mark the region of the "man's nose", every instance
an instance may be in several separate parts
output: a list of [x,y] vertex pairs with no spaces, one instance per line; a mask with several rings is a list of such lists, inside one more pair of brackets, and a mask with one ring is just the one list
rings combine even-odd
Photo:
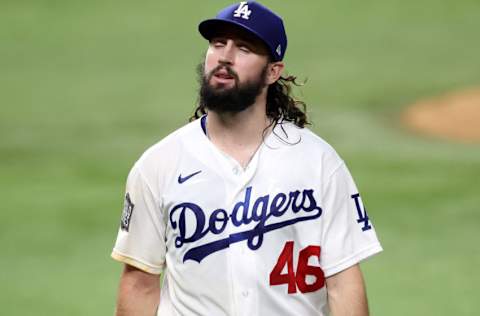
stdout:
[[234,63],[235,51],[234,42],[231,40],[227,40],[219,60],[220,63],[232,65]]

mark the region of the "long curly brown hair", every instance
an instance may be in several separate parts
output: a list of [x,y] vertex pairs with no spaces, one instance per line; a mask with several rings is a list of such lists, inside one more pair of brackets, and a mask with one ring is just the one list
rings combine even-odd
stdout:
[[[297,83],[297,77],[290,75],[284,77],[280,77],[277,81],[268,87],[267,98],[267,104],[266,111],[267,117],[271,118],[274,124],[280,123],[283,121],[288,121],[293,123],[297,126],[301,128],[310,123],[307,117],[306,110],[306,103],[293,97],[292,95],[292,86],[301,86],[305,83]],[[205,105],[198,105],[195,110],[194,114],[190,117],[189,121],[194,121],[207,113]]]

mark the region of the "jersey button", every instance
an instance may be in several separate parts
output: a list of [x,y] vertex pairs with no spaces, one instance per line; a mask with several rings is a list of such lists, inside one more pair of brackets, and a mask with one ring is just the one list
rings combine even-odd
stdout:
[[243,291],[242,292],[243,297],[245,297],[245,298],[249,296],[249,291],[247,290]]
[[239,174],[239,170],[238,167],[234,167],[233,170],[232,170],[235,175],[238,175]]

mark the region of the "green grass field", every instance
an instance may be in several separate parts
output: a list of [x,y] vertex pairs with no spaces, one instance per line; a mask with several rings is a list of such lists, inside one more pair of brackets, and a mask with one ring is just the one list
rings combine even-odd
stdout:
[[[197,86],[194,68],[202,59],[206,44],[196,31],[197,23],[215,12],[230,1],[110,1],[1,0],[0,5],[0,235],[2,248],[0,256],[0,315],[112,315],[121,266],[109,257],[115,238],[123,202],[124,183],[129,169],[144,149],[186,122],[195,104]],[[362,266],[366,276],[372,315],[475,315],[479,311],[480,256],[480,145],[457,144],[419,136],[403,129],[396,119],[403,108],[417,99],[460,88],[480,85],[480,1],[462,0],[280,1],[263,1],[284,16],[289,37],[286,63],[289,72],[308,79],[308,84],[296,93],[308,102],[314,130],[334,146],[347,162],[363,195],[385,251]]]

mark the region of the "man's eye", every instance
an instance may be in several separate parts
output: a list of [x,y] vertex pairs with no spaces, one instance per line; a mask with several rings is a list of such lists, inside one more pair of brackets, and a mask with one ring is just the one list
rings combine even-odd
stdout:
[[215,47],[221,47],[225,46],[225,43],[223,41],[219,40],[214,40],[213,42],[212,40],[212,45]]
[[241,45],[240,47],[239,45],[239,49],[244,52],[247,52],[248,53],[252,51],[246,46]]

